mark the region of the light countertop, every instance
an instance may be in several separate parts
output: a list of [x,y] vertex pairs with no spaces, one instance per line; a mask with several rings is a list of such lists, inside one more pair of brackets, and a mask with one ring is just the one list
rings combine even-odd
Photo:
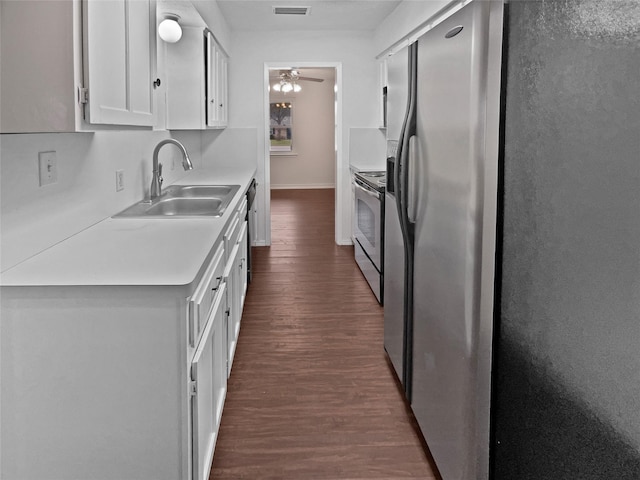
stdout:
[[47,249],[4,272],[1,281],[2,286],[122,286],[127,285],[178,286],[191,284],[197,277],[201,268],[213,253],[213,248],[222,238],[227,222],[241,201],[255,172],[255,168],[220,168],[193,170],[174,185],[212,185],[237,184],[241,187],[232,200],[222,217],[199,217],[160,219],[154,218],[108,218]]

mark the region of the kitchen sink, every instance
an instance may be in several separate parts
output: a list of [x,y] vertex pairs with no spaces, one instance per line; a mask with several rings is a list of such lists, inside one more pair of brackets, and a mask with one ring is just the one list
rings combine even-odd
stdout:
[[172,218],[195,217],[221,217],[232,199],[239,189],[240,185],[178,185],[167,187],[160,196],[152,200],[144,200],[132,205],[112,218],[132,217],[141,218]]
[[179,198],[210,197],[219,198],[230,194],[232,197],[240,187],[237,185],[174,185],[166,188],[162,196]]

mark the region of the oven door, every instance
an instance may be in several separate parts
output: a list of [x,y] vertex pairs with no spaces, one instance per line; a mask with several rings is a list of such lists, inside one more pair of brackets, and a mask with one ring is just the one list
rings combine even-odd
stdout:
[[372,189],[355,178],[354,181],[355,198],[354,221],[354,238],[360,245],[379,272],[382,273],[382,251],[383,247],[382,242],[382,193]]

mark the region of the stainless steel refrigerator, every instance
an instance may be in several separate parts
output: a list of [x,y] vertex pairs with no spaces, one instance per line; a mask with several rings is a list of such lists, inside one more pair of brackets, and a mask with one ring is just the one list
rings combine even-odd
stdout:
[[[385,252],[385,346],[443,480],[591,480],[640,478],[640,167],[640,3],[634,0],[481,1],[473,0],[390,59],[387,116],[389,140]],[[394,96],[407,99],[396,106]]]
[[387,97],[388,139],[385,257],[385,347],[406,393],[432,455],[444,479],[473,479],[487,477],[489,465],[489,417],[496,225],[497,179],[500,112],[500,87],[503,17],[503,2],[474,0],[389,60]]

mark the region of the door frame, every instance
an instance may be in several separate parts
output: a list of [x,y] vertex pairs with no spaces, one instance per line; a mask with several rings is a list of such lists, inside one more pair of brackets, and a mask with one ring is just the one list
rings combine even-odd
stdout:
[[270,194],[271,187],[270,168],[270,152],[269,131],[270,127],[269,102],[269,71],[276,69],[287,69],[294,65],[299,68],[335,68],[334,138],[335,160],[335,232],[334,232],[336,244],[350,244],[350,235],[345,236],[343,230],[342,212],[351,212],[346,203],[348,199],[346,194],[348,190],[344,186],[345,175],[344,171],[343,138],[343,125],[342,114],[343,110],[342,89],[342,62],[337,62],[289,61],[265,62],[264,67],[263,96],[264,94],[263,109],[264,144],[263,164],[265,219],[265,245],[271,245],[271,217]]

